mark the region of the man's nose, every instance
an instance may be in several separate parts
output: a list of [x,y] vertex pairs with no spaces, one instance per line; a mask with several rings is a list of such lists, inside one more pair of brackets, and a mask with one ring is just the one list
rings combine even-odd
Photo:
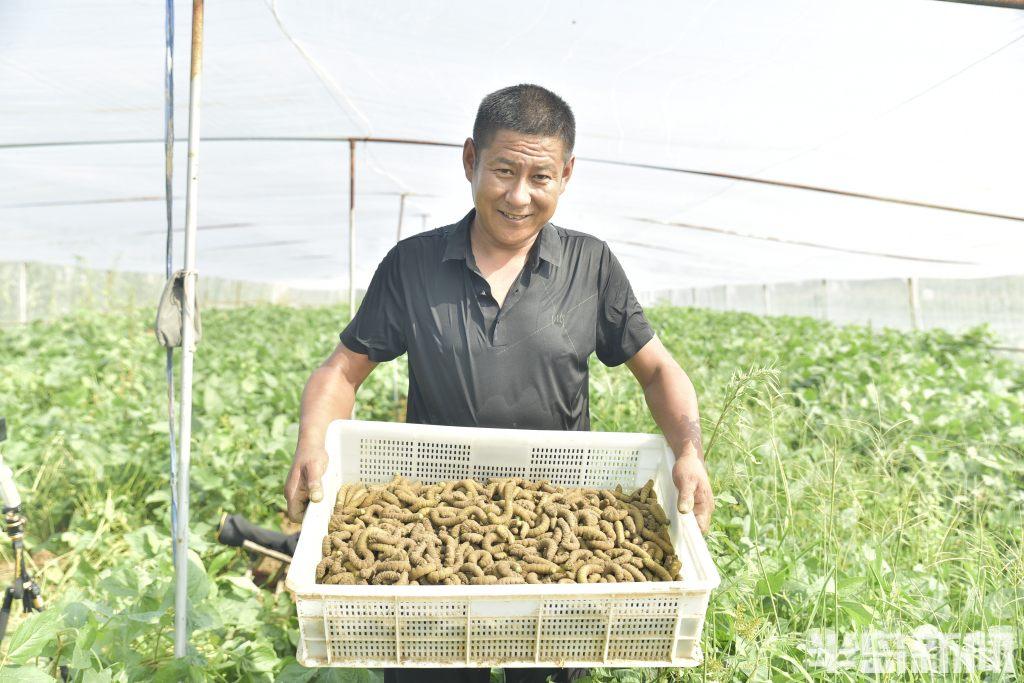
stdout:
[[526,208],[530,203],[530,196],[529,189],[526,178],[517,178],[509,189],[506,198],[507,202],[511,208]]

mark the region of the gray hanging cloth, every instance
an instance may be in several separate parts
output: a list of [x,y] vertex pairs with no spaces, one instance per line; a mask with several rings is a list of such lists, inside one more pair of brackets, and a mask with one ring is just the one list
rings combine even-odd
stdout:
[[[159,302],[155,325],[155,332],[158,342],[164,347],[173,348],[182,346],[182,323],[184,303],[184,281],[189,272],[185,270],[177,270],[166,283]],[[199,308],[198,296],[196,296],[195,309],[195,340],[197,345],[202,335],[202,329]],[[198,274],[193,272],[194,277],[198,278]]]

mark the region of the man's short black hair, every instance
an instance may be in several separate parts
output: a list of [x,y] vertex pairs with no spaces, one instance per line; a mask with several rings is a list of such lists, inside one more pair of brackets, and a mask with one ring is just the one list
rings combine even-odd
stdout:
[[575,122],[573,114],[567,103],[556,94],[540,86],[532,84],[517,84],[488,94],[480,103],[473,128],[473,140],[478,150],[486,147],[492,142],[498,130],[505,129],[525,134],[561,138],[565,152],[565,162],[571,157],[575,141]]

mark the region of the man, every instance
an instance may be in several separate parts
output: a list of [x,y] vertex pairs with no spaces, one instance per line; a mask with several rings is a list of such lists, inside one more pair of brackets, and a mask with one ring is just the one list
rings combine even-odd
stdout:
[[[520,84],[485,96],[463,150],[464,172],[472,188],[474,208],[458,223],[404,239],[380,263],[356,316],[340,335],[341,344],[310,378],[303,393],[298,444],[285,487],[289,517],[298,522],[308,500],[322,499],[321,477],[326,466],[325,429],[331,420],[350,416],[358,388],[377,364],[409,352],[408,422],[463,426],[574,430],[589,430],[588,359],[593,351],[608,366],[626,363],[642,387],[651,413],[677,456],[673,471],[680,513],[692,510],[705,533],[714,504],[703,456],[696,395],[689,379],[653,333],[621,267],[604,242],[588,235],[558,227],[549,222],[574,170],[575,121],[569,106],[555,94],[536,85]],[[387,670],[385,681],[489,681],[484,669]],[[566,670],[507,669],[506,681],[544,681],[549,674],[566,681]]]

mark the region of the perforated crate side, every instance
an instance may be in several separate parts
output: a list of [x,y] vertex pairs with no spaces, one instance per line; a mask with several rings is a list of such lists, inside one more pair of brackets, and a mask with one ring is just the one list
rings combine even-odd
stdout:
[[327,662],[366,661],[386,661],[395,659],[396,637],[396,624],[394,603],[390,600],[352,600],[324,599],[323,604],[324,631],[327,639]]
[[711,590],[720,582],[693,516],[671,516],[670,534],[683,562],[683,580],[648,591],[635,584],[566,587],[567,594],[550,586],[518,591],[513,587],[479,586],[468,593],[455,587],[430,587],[430,596],[391,586],[328,586],[315,583],[314,570],[335,497],[343,481],[388,482],[396,473],[429,483],[440,480],[522,476],[570,486],[629,489],[653,477],[660,501],[672,499],[671,454],[661,436],[634,434],[582,433],[457,428],[338,420],[329,427],[326,444],[330,459],[324,479],[325,500],[309,506],[287,584],[297,597],[300,634],[299,659],[306,666],[558,666],[572,661],[581,666],[694,666],[702,656],[698,644]]

